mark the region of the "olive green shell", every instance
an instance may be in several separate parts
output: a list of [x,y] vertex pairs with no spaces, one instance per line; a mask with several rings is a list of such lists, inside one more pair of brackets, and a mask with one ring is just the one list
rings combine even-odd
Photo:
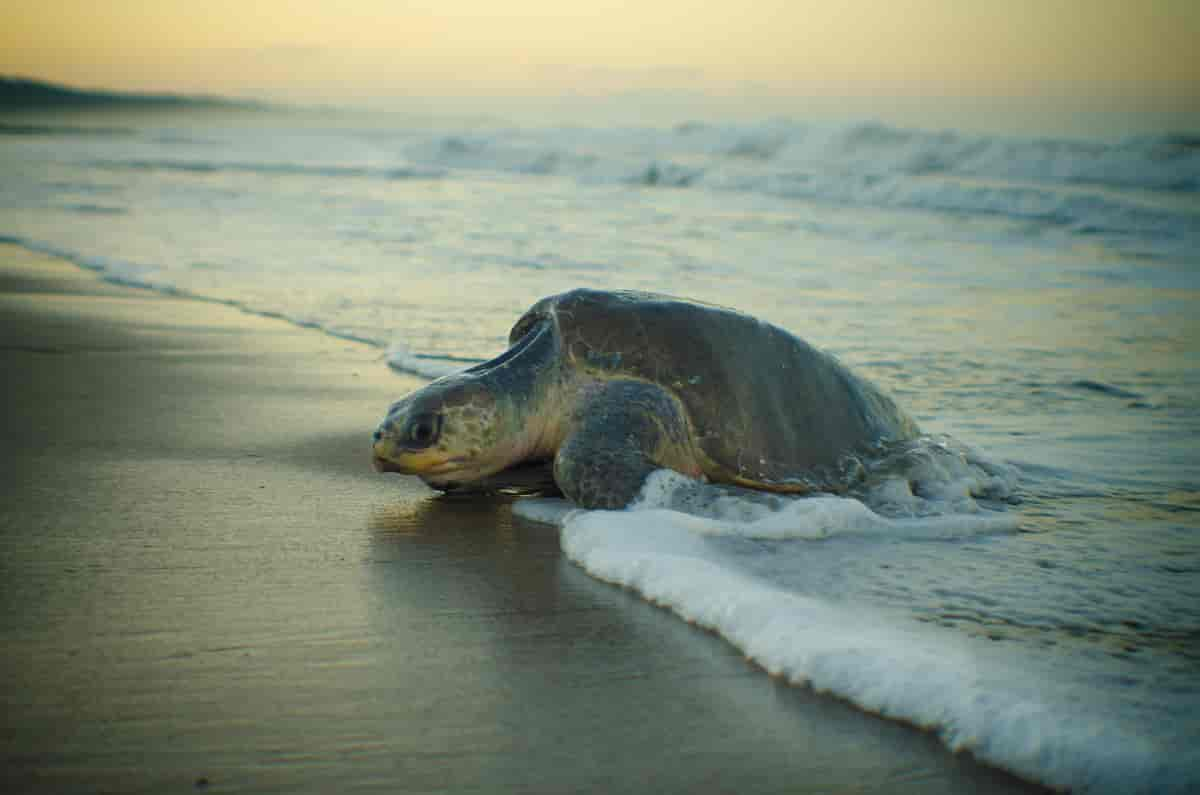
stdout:
[[540,300],[513,326],[509,343],[516,344],[536,325],[549,323],[557,334],[556,354],[563,370],[603,379],[630,378],[657,384],[678,397],[686,411],[705,475],[715,481],[786,490],[828,486],[854,454],[868,451],[887,441],[910,439],[919,434],[916,424],[875,386],[853,374],[831,355],[818,350],[781,328],[726,308],[649,293],[579,289]]

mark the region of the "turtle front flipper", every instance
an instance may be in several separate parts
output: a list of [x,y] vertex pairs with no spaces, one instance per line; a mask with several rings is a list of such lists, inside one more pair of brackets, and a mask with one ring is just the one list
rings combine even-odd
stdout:
[[658,468],[670,468],[694,477],[700,476],[688,430],[686,417],[677,399],[663,388],[642,381],[618,380],[603,385],[576,410],[574,428],[567,435],[554,460],[554,478],[564,495],[585,509],[620,509],[631,503],[638,494],[647,476]]

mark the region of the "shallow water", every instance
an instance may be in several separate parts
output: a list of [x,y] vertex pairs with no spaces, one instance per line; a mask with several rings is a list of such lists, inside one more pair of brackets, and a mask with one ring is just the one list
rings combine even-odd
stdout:
[[72,126],[0,136],[0,239],[63,255],[112,279],[222,301],[377,344],[394,367],[434,376],[501,352],[509,325],[539,296],[577,286],[651,289],[734,306],[792,330],[890,390],[926,430],[967,443],[1010,478],[1002,499],[978,498],[951,472],[917,511],[906,492],[867,508],[852,500],[763,503],[751,495],[714,493],[686,499],[668,482],[630,513],[568,515],[532,502],[525,513],[561,522],[566,552],[597,576],[625,584],[718,631],[769,667],[875,710],[939,730],[948,743],[1045,783],[1103,791],[1184,790],[1200,776],[1192,740],[1200,728],[1200,329],[1193,315],[1200,293],[1200,146],[1182,135],[1109,142],[1022,139],[900,130],[872,124],[825,128],[800,123],[636,129],[403,128],[384,118],[260,117],[187,123],[126,119],[90,135]]

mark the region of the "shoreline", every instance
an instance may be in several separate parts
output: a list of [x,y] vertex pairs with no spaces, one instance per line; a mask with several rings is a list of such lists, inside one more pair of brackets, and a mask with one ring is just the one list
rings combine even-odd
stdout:
[[392,400],[426,382],[388,369],[379,349],[220,304],[111,284],[75,265],[11,245],[0,245],[0,355],[13,386],[4,394],[0,540],[0,629],[7,650],[0,699],[9,722],[0,745],[8,791],[371,791],[737,791],[1038,792],[1042,789],[945,749],[934,736],[769,677],[723,641],[620,589],[595,581],[564,558],[554,528],[514,518],[507,499],[442,499],[411,478],[378,475],[369,468],[369,432]]

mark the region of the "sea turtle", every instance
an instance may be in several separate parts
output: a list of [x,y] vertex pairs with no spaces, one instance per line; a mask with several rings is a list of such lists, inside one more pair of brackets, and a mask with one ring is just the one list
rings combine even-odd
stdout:
[[509,335],[510,348],[495,359],[435,381],[395,403],[374,434],[374,462],[377,469],[418,475],[433,488],[449,491],[503,484],[529,463],[552,464],[553,481],[565,496],[585,508],[621,508],[635,499],[649,473],[666,467],[699,479],[776,492],[842,491],[862,473],[858,455],[919,435],[917,426],[891,399],[828,355],[780,328],[731,309],[651,293],[578,289],[539,300],[517,322]]

